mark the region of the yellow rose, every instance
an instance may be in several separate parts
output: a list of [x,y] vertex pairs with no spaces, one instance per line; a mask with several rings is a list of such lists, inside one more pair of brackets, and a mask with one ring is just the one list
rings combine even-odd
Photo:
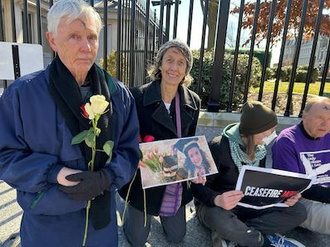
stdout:
[[103,95],[95,95],[90,98],[90,99],[92,111],[93,111],[94,115],[99,114],[103,114],[107,107],[108,107],[109,103],[105,98]]

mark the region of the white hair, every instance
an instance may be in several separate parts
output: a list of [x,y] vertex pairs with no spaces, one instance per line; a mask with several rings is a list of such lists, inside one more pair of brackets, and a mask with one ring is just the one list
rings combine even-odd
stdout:
[[67,24],[79,18],[84,17],[94,21],[97,29],[98,35],[102,27],[102,21],[99,14],[95,10],[95,9],[82,0],[59,0],[52,6],[47,16],[48,26],[48,31],[52,33],[56,37],[58,33],[58,27],[60,22],[62,18],[66,18]]

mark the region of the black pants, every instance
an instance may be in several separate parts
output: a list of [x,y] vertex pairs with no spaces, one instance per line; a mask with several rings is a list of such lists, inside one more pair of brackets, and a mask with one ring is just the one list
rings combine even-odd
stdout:
[[264,235],[268,235],[276,233],[283,233],[294,228],[306,220],[306,211],[303,205],[297,202],[294,206],[282,208],[283,207],[274,207],[262,210],[258,210],[240,207],[235,207],[232,211],[225,210],[219,207],[209,207],[202,204],[202,205],[197,206],[197,214],[199,221],[213,232],[216,232],[220,237],[234,242],[242,246],[256,247],[264,245]]
[[[151,215],[147,215],[146,227],[144,227],[144,212],[136,209],[128,204],[127,212],[123,227],[125,235],[128,241],[132,246],[136,247],[140,247],[145,246],[150,231],[151,225]],[[185,206],[179,208],[179,209],[175,216],[168,217],[160,216],[160,220],[163,228],[166,239],[170,242],[174,243],[178,243],[182,241],[186,233],[186,219]]]

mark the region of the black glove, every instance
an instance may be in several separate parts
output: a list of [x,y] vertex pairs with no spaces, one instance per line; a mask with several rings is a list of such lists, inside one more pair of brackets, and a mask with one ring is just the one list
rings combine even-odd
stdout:
[[104,169],[97,171],[86,171],[78,173],[73,174],[66,176],[66,179],[70,181],[76,182],[80,181],[78,185],[72,186],[64,186],[60,185],[59,188],[62,191],[68,194],[69,198],[85,201],[94,199],[96,196],[100,195],[104,191],[110,186],[110,177],[109,172]]

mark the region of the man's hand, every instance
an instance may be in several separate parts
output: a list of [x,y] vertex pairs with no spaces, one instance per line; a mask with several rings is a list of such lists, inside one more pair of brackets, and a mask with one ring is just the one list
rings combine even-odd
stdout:
[[67,180],[75,182],[80,182],[74,186],[60,186],[60,190],[68,194],[69,198],[84,201],[91,200],[98,196],[110,186],[110,176],[107,170],[104,168],[98,171],[86,171],[70,175],[66,177]]
[[67,176],[73,174],[81,172],[81,170],[71,169],[72,168],[63,167],[59,172],[57,176],[57,180],[60,185],[67,186],[74,186],[78,184],[80,182],[73,182],[66,179]]
[[301,194],[299,193],[289,198],[285,201],[285,204],[289,205],[287,206],[292,206],[296,204],[297,201],[301,198]]
[[232,191],[224,192],[224,193],[215,197],[214,202],[215,205],[222,208],[226,210],[230,210],[237,206],[238,202],[244,197],[244,195],[242,191],[238,191],[234,190]]

